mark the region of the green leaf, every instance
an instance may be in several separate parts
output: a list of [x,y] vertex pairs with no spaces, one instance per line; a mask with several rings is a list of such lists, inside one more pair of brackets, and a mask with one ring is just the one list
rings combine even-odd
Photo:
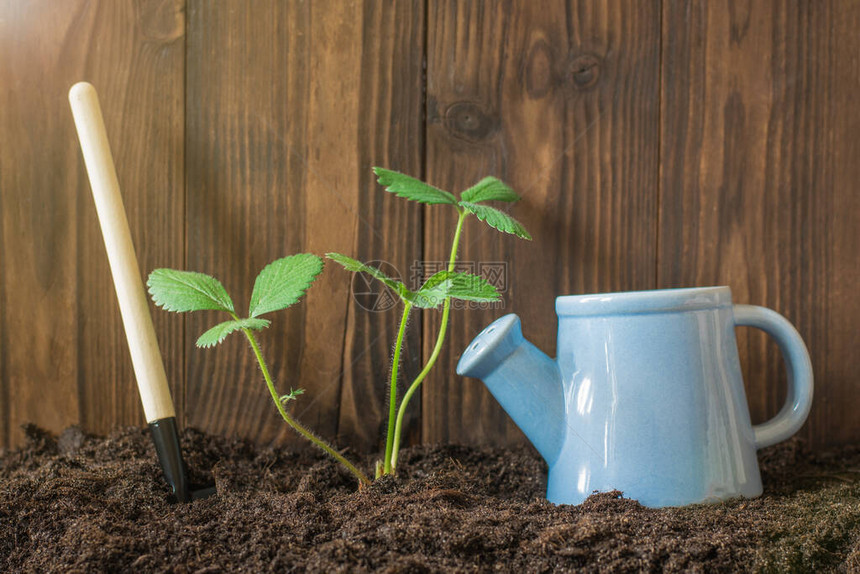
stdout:
[[465,201],[461,201],[459,205],[475,215],[481,220],[485,222],[492,227],[501,231],[515,235],[523,239],[531,240],[532,238],[525,228],[517,221],[506,213],[494,208]]
[[304,394],[305,390],[303,388],[299,388],[294,390],[291,388],[290,393],[280,396],[279,399],[282,404],[285,404],[292,400],[297,400],[299,395]]
[[412,302],[417,307],[427,309],[435,308],[441,305],[448,296],[451,284],[447,271],[440,271],[429,278],[414,294]]
[[413,293],[406,288],[404,284],[388,276],[380,270],[374,267],[365,264],[359,261],[338,253],[327,253],[326,257],[341,265],[349,271],[357,273],[361,272],[366,273],[380,281],[391,289],[404,301],[409,301]]
[[411,301],[417,307],[428,309],[437,307],[443,303],[446,298],[450,298],[481,302],[489,302],[498,300],[500,296],[495,287],[480,276],[466,273],[443,271],[434,274],[415,292]]
[[217,279],[202,273],[175,270],[162,268],[154,270],[149,276],[147,282],[153,301],[158,305],[169,311],[180,312],[207,310],[218,310],[233,313],[234,309],[233,302],[223,286]]
[[[496,288],[480,276],[468,273],[450,272],[443,270],[430,277],[416,293],[417,296],[428,300],[428,304],[422,308],[432,308],[442,303],[446,297],[457,299],[481,302],[489,302],[498,300],[500,296]],[[434,300],[436,305],[430,305]]]
[[244,318],[246,319],[232,320],[220,323],[205,332],[197,339],[196,346],[206,348],[215,346],[224,340],[227,336],[235,331],[243,329],[262,330],[270,325],[270,321],[265,319],[251,318]]
[[511,188],[503,182],[494,177],[486,177],[479,182],[461,193],[461,200],[466,202],[475,203],[480,203],[486,201],[498,201],[513,202],[520,199],[519,195]]
[[410,176],[394,171],[374,166],[373,171],[377,176],[379,184],[384,186],[386,190],[400,197],[427,204],[446,204],[457,205],[457,198],[449,192],[439,189]]
[[249,307],[249,317],[257,317],[266,313],[284,309],[297,302],[310,286],[322,270],[323,262],[318,256],[305,253],[301,253],[276,260],[265,267],[256,278]]
[[471,301],[484,302],[489,302],[499,300],[501,296],[493,285],[480,276],[467,273],[452,272],[448,274],[448,278],[450,285],[448,292],[448,296],[452,298]]

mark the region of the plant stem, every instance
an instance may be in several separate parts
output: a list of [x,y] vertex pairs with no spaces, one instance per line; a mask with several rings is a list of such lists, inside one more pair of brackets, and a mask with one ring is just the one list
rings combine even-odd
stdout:
[[407,301],[405,303],[396,341],[391,372],[389,403],[389,413],[386,442],[386,448],[383,469],[383,474],[389,474],[391,471],[391,458],[394,446],[395,420],[397,410],[396,397],[397,378],[399,367],[401,350],[409,313],[413,304]]
[[[405,393],[397,413],[393,445],[391,453],[386,452],[386,466],[390,466],[390,472],[395,473],[402,432],[402,424],[406,408],[410,400],[434,365],[441,351],[446,333],[450,310],[450,298],[446,297],[444,302],[440,327],[436,342],[430,357],[422,370]],[[459,241],[464,221],[468,213],[458,208],[459,217],[453,241],[448,267],[448,272],[453,272],[455,267]]]
[[362,472],[328,444],[316,436],[308,429],[302,425],[288,414],[281,401],[261,352],[260,348],[251,330],[247,328],[243,330],[255,354],[268,388],[278,410],[284,420],[298,433],[339,462],[357,478],[361,486],[369,485],[370,481]]

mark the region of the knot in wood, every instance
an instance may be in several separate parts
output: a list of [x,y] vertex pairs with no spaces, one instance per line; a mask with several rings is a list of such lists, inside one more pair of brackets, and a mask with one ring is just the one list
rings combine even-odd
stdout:
[[165,0],[167,1],[144,3],[139,15],[141,29],[144,37],[149,40],[164,43],[169,43],[184,37],[185,33],[185,3],[180,0]]
[[586,54],[574,58],[570,65],[569,76],[573,87],[579,90],[586,90],[592,88],[598,81],[600,74],[601,59],[594,55],[590,54]]
[[446,112],[445,121],[446,127],[454,136],[473,141],[478,141],[488,138],[496,130],[496,122],[479,104],[471,102],[458,102],[450,106]]

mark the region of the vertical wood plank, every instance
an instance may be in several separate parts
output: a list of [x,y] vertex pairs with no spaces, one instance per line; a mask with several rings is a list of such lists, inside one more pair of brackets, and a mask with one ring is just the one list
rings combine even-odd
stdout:
[[[300,137],[307,125],[307,111],[302,107],[311,89],[308,82],[309,58],[305,37],[309,19],[309,6],[295,3],[188,2],[187,102],[186,113],[188,268],[213,275],[223,282],[239,311],[247,308],[254,276],[271,260],[303,250],[305,195],[297,191],[304,186],[305,173],[301,161],[305,154]],[[197,336],[222,318],[211,313],[190,315],[187,322],[187,419],[191,425],[213,432],[236,433],[269,441],[280,429],[270,417],[264,383],[255,368],[247,345],[237,333],[215,349],[200,350],[193,346]],[[278,382],[288,373],[292,387],[301,351],[299,330],[307,309],[304,304],[273,317],[273,327],[261,336],[261,345]],[[283,344],[286,360],[275,360],[271,349]]]
[[[269,260],[302,250],[321,254],[334,251],[365,258],[384,257],[399,267],[418,246],[421,213],[415,208],[388,201],[374,185],[370,166],[378,164],[414,171],[421,168],[421,3],[265,2],[193,2],[190,7],[188,72],[188,267],[221,277],[240,309],[246,306],[254,277]],[[324,437],[362,448],[375,448],[379,439],[377,423],[385,406],[378,379],[387,367],[391,316],[376,316],[354,309],[350,293],[351,275],[330,264],[301,304],[273,318],[273,325],[260,338],[274,375],[283,390],[298,386],[308,390],[293,407],[296,415]],[[244,342],[235,336],[215,350],[194,350],[193,340],[215,317],[189,317],[188,418],[194,425],[210,431],[234,433],[263,442],[297,440],[278,416]]]
[[[343,121],[358,123],[358,139],[352,144],[358,163],[358,225],[348,254],[363,261],[382,260],[409,285],[413,263],[421,259],[423,219],[420,206],[391,195],[376,183],[370,166],[382,166],[417,176],[421,176],[424,152],[424,2],[370,2],[363,3],[361,18],[362,35],[360,69],[361,80],[355,117]],[[384,290],[385,299],[356,295],[366,283],[360,275],[351,279],[353,297],[349,301],[342,369],[343,388],[339,405],[339,434],[360,450],[375,452],[384,451],[388,414],[388,394],[391,357],[400,319],[401,306],[388,307],[391,293]],[[410,319],[401,357],[399,397],[420,369],[421,316],[416,312]],[[420,397],[415,397],[410,403],[403,430],[403,444],[419,442]],[[331,272],[342,277],[344,271],[332,265]],[[379,284],[373,286],[374,293],[381,293]]]
[[[183,151],[182,114],[183,99],[184,27],[183,2],[146,1],[133,3],[45,2],[7,1],[0,4],[0,121],[0,229],[2,233],[0,322],[2,326],[3,443],[18,445],[23,438],[18,425],[29,421],[56,432],[75,422],[92,431],[106,432],[118,423],[144,422],[98,224],[67,100],[67,92],[75,82],[86,79],[99,91],[138,257],[145,268],[160,264],[182,265],[183,221],[182,189]],[[175,394],[183,396],[181,357],[173,357],[167,366]],[[157,319],[156,328],[161,341],[179,341],[182,328]]]
[[860,347],[860,298],[857,293],[860,277],[860,196],[856,189],[860,180],[860,113],[856,98],[860,91],[860,20],[860,4],[833,2],[826,23],[820,26],[827,39],[826,69],[824,73],[830,89],[823,112],[826,116],[826,128],[833,130],[818,136],[830,145],[821,154],[831,153],[830,157],[818,157],[817,161],[825,160],[830,173],[815,175],[812,201],[817,201],[818,194],[830,194],[830,201],[825,202],[827,209],[815,223],[814,232],[817,238],[806,257],[820,258],[824,274],[828,275],[827,292],[814,299],[801,300],[801,305],[812,305],[813,313],[824,317],[810,344],[818,383],[815,409],[811,416],[809,435],[814,446],[852,443],[860,442],[860,419],[857,415],[856,400],[860,384],[857,373],[857,351]]
[[[664,10],[662,179],[659,282],[661,286],[728,284],[736,302],[765,305],[782,313],[797,326],[810,349],[817,380],[816,396],[805,434],[817,444],[855,439],[860,428],[851,397],[856,393],[856,375],[852,358],[858,339],[856,325],[860,318],[860,305],[850,293],[860,276],[860,259],[855,248],[860,211],[854,187],[858,174],[858,115],[852,100],[857,93],[860,5],[836,2],[793,3],[774,1],[751,3],[733,2],[730,9],[697,2],[666,2]],[[784,398],[785,372],[777,346],[760,333],[738,331],[748,396],[754,423],[776,414]]]
[[[507,262],[504,309],[453,312],[449,339],[437,368],[425,385],[424,431],[426,441],[517,442],[523,438],[478,381],[461,379],[454,374],[457,359],[471,338],[490,321],[508,311],[521,315],[525,335],[548,353],[554,353],[556,324],[554,298],[561,294],[648,288],[655,286],[658,160],[660,11],[657,3],[531,2],[488,3],[451,1],[431,3],[428,19],[428,129],[427,174],[430,182],[447,189],[461,190],[489,173],[509,182],[525,198],[510,210],[532,233],[535,241],[527,243],[496,233],[476,221],[469,221],[464,237],[461,261],[475,263]],[[439,210],[427,210],[425,241],[429,260],[445,260],[455,219]],[[425,328],[425,352],[429,352],[438,327],[434,319]]]

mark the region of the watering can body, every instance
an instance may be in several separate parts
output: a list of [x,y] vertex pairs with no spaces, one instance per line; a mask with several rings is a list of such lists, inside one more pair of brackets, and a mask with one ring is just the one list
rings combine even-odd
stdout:
[[[658,507],[717,501],[737,496],[754,497],[763,492],[755,450],[787,438],[799,429],[808,414],[812,396],[812,373],[807,351],[795,329],[777,313],[761,307],[733,305],[728,287],[717,287],[558,297],[556,304],[558,323],[557,359],[552,360],[523,338],[517,315],[504,316],[485,329],[463,353],[457,372],[481,379],[549,464],[547,498],[554,503],[579,504],[595,491],[619,490],[647,506]],[[785,355],[789,376],[789,390],[785,408],[771,421],[754,427],[750,420],[738,357],[735,326],[748,325],[763,329],[774,337]]]

